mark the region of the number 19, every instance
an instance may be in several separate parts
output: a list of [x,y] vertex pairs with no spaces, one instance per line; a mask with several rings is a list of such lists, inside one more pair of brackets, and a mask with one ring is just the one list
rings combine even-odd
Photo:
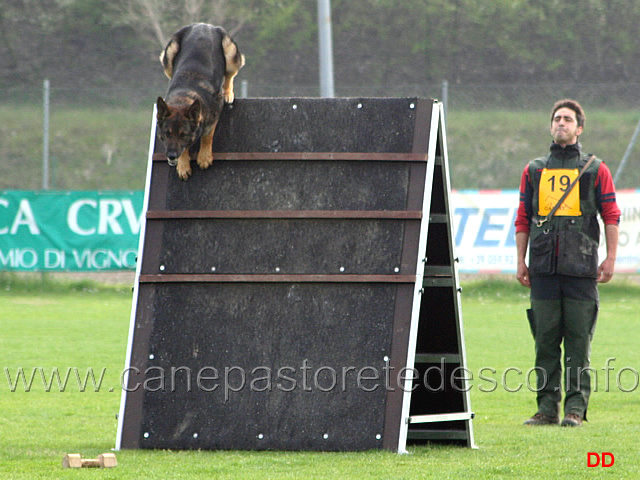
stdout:
[[[562,191],[566,191],[569,186],[571,182],[570,177],[567,175],[563,175],[559,177],[560,189]],[[555,191],[555,182],[556,178],[555,176],[551,176],[548,181],[551,182],[551,192]]]

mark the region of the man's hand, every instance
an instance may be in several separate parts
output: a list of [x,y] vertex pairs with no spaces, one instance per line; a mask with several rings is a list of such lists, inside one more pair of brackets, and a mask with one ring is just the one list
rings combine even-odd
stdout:
[[517,269],[517,279],[521,285],[526,287],[531,288],[528,266],[523,262],[519,262]]
[[531,289],[529,271],[525,261],[529,237],[529,232],[516,232],[515,238],[516,239],[517,257],[517,278],[520,284]]
[[600,265],[598,269],[598,273],[597,282],[602,283],[607,283],[612,279],[614,271],[615,260],[611,259],[607,257]]
[[602,283],[607,283],[613,277],[619,234],[619,225],[605,225],[605,236],[607,255],[605,259],[598,268],[598,273],[597,282]]

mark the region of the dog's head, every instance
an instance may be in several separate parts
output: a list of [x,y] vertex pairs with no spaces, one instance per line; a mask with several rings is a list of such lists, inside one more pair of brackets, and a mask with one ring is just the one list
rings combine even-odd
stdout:
[[197,99],[189,107],[174,107],[168,106],[162,98],[158,96],[157,103],[157,128],[159,137],[166,147],[166,154],[168,162],[171,166],[175,166],[178,159],[184,150],[188,149],[200,136],[202,132],[202,125],[201,104]]

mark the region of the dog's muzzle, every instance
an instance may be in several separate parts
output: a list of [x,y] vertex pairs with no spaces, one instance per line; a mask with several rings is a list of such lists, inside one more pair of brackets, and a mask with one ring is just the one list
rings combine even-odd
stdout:
[[167,152],[167,155],[166,153],[168,163],[171,167],[175,167],[177,165],[178,161],[178,157],[177,153],[173,152]]

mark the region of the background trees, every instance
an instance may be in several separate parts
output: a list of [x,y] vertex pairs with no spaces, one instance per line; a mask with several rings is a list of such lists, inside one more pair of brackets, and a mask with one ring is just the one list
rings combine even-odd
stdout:
[[[583,0],[577,8],[573,3],[554,0],[382,0],[332,0],[336,90],[368,86],[384,88],[389,96],[399,86],[438,82],[444,79],[454,83],[538,83],[564,81],[591,83],[635,81],[640,71],[640,60],[635,43],[640,33],[640,3],[633,0]],[[115,0],[0,0],[0,88],[40,84],[45,76],[57,85],[93,87],[108,86],[162,88],[166,85],[156,58],[166,39],[182,25],[199,20],[222,25],[235,37],[249,61],[241,76],[254,86],[269,85],[276,94],[287,94],[277,89],[295,87],[307,94],[318,94],[316,2],[312,0]]]

